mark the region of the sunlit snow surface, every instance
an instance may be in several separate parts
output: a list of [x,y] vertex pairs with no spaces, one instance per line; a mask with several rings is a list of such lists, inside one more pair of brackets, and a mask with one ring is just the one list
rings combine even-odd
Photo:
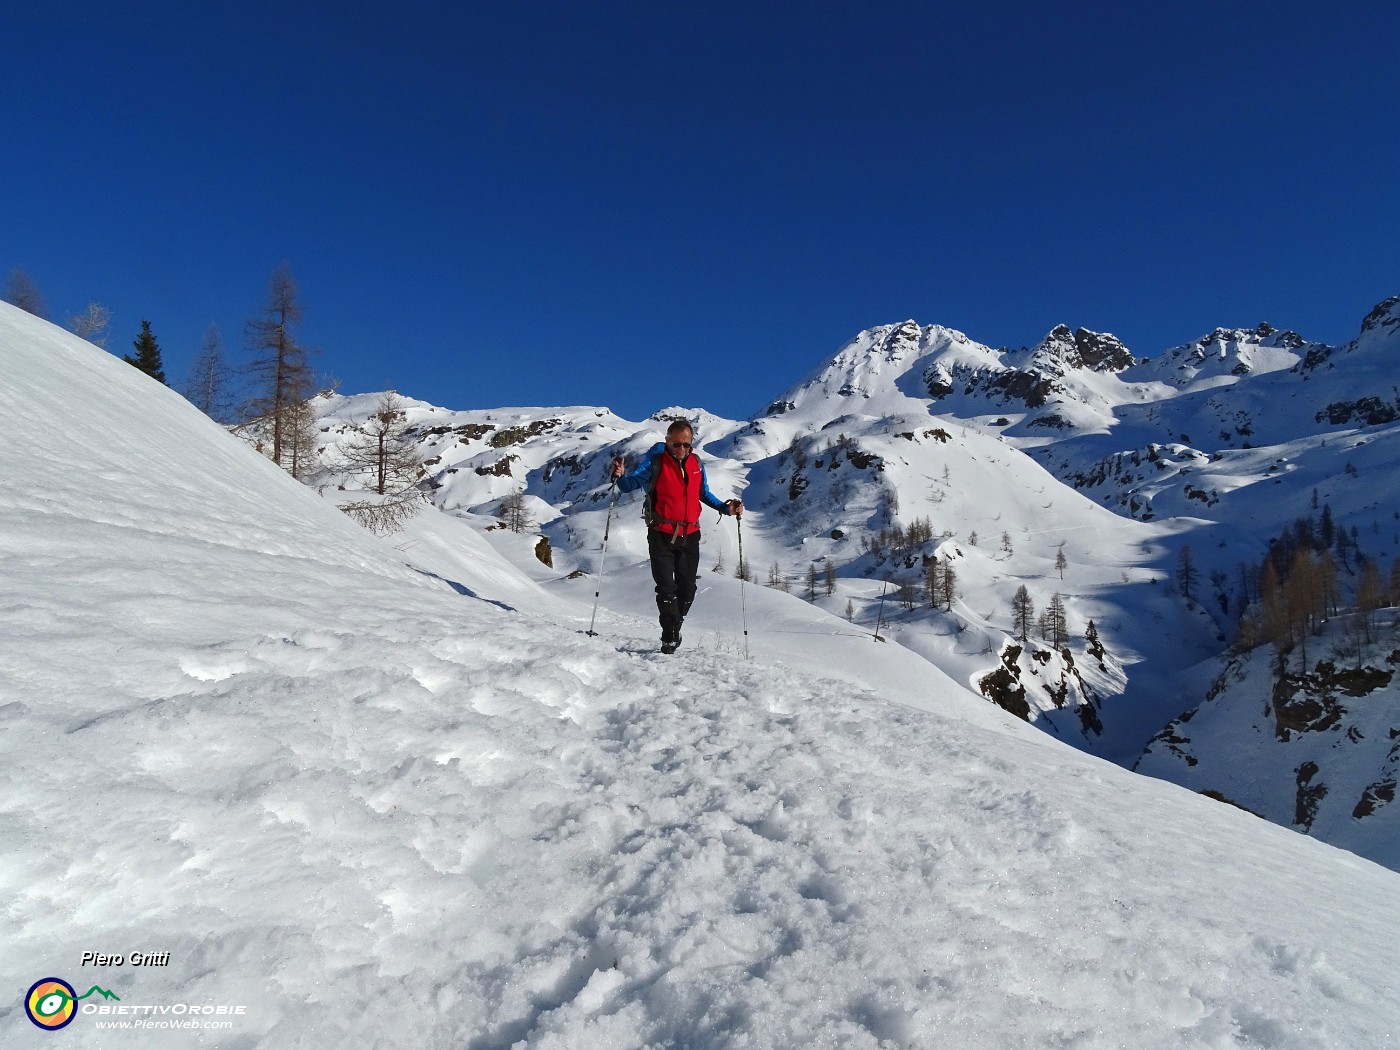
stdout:
[[[420,525],[406,551],[374,538],[124,363],[0,304],[0,436],[8,456],[0,519],[0,1043],[6,1047],[828,1047],[1384,1047],[1400,1038],[1392,952],[1400,936],[1400,875],[1035,735],[928,674],[928,695],[915,698],[907,663],[851,665],[864,640],[774,633],[782,600],[749,592],[754,658],[746,660],[731,620],[713,620],[677,658],[657,657],[645,609],[606,608],[599,639],[585,636],[594,580],[545,585],[517,569],[459,522]],[[127,1003],[246,1003],[227,1031],[110,1031],[85,1014],[60,1033],[40,1032],[23,1013],[24,990],[48,975],[113,989]],[[78,967],[87,950],[170,952],[165,968]],[[607,583],[636,593],[642,577],[625,567]],[[700,596],[713,609],[735,591],[728,579]]]

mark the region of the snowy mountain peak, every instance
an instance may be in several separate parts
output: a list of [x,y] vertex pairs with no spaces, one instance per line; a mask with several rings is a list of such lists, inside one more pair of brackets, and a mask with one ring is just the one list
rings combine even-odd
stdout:
[[1296,332],[1276,329],[1266,321],[1254,328],[1217,328],[1193,342],[1174,348],[1146,362],[1133,374],[1133,378],[1163,382],[1182,388],[1204,385],[1221,385],[1240,377],[1263,374],[1294,368],[1308,356],[1326,353],[1331,348],[1308,341]]
[[1362,322],[1362,333],[1378,330],[1393,329],[1400,324],[1400,296],[1392,296],[1378,304],[1367,316]]
[[886,325],[864,330],[839,350],[827,363],[808,375],[806,379],[770,405],[766,415],[775,415],[832,400],[853,402],[845,411],[877,415],[899,410],[898,402],[911,398],[926,401],[931,395],[923,382],[900,383],[914,372],[918,363],[932,357],[938,361],[984,367],[996,364],[996,353],[958,331],[935,325],[922,327],[910,319],[898,324]]
[[1385,395],[1391,382],[1391,355],[1397,351],[1396,341],[1400,336],[1400,296],[1392,296],[1377,304],[1363,320],[1360,332],[1356,338],[1339,347],[1318,346],[1310,350],[1297,368],[1303,374],[1334,368],[1345,359],[1347,372],[1355,374],[1355,378],[1373,388],[1370,393],[1380,396]]
[[1095,332],[1082,327],[1072,331],[1064,324],[1055,327],[1033,351],[1031,356],[1032,364],[1051,358],[1069,368],[1083,368],[1099,372],[1118,372],[1135,364],[1136,359],[1126,346],[1112,334]]

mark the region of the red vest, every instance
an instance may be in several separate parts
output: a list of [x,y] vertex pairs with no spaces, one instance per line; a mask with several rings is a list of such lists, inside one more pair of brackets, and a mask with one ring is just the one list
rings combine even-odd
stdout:
[[687,535],[699,531],[700,501],[703,479],[700,461],[693,453],[688,453],[684,462],[679,464],[669,452],[658,453],[659,462],[654,489],[653,514],[654,527],[669,534]]

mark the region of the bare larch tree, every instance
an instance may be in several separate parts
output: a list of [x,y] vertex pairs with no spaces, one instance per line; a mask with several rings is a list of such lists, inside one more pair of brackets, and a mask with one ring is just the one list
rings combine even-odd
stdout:
[[42,318],[46,317],[44,301],[33,281],[24,270],[16,268],[11,271],[4,296],[4,300],[34,315]]
[[403,401],[396,392],[388,391],[381,395],[367,420],[348,441],[337,447],[344,470],[361,478],[372,497],[345,505],[341,508],[359,523],[379,533],[394,532],[418,511],[426,498],[418,486],[424,472],[422,458],[410,434]]
[[298,408],[313,394],[314,377],[308,362],[308,350],[297,343],[292,330],[301,318],[297,289],[288,264],[283,263],[274,271],[269,284],[269,298],[263,316],[247,321],[248,345],[254,356],[249,368],[259,389],[249,407],[250,416],[261,421],[271,437],[270,458],[280,466],[289,466],[291,457]]
[[208,416],[220,422],[227,422],[230,406],[231,369],[223,353],[221,334],[216,324],[211,323],[206,331],[203,342],[191,368],[185,391],[186,398]]
[[105,348],[110,330],[111,312],[100,303],[90,302],[82,313],[71,316],[68,322],[68,329],[80,337],[101,348]]

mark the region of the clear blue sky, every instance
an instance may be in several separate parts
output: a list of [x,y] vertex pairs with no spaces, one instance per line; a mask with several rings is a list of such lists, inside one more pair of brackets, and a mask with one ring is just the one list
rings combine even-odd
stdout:
[[121,354],[149,318],[177,386],[211,320],[241,360],[244,322],[262,307],[269,273],[286,259],[302,289],[303,337],[347,393],[391,387],[452,408],[599,403],[633,419],[678,402],[740,417],[760,409],[862,328],[909,318],[958,328],[991,346],[1032,344],[1058,322],[1115,332],[1138,354],[1152,355],[1220,326],[1270,322],[1331,343],[1349,339],[1372,304],[1400,290],[1400,5],[1393,3],[806,3],[538,2],[46,2],[9,5],[0,37],[0,275],[26,269],[59,322],[95,299],[114,312],[112,348]]

